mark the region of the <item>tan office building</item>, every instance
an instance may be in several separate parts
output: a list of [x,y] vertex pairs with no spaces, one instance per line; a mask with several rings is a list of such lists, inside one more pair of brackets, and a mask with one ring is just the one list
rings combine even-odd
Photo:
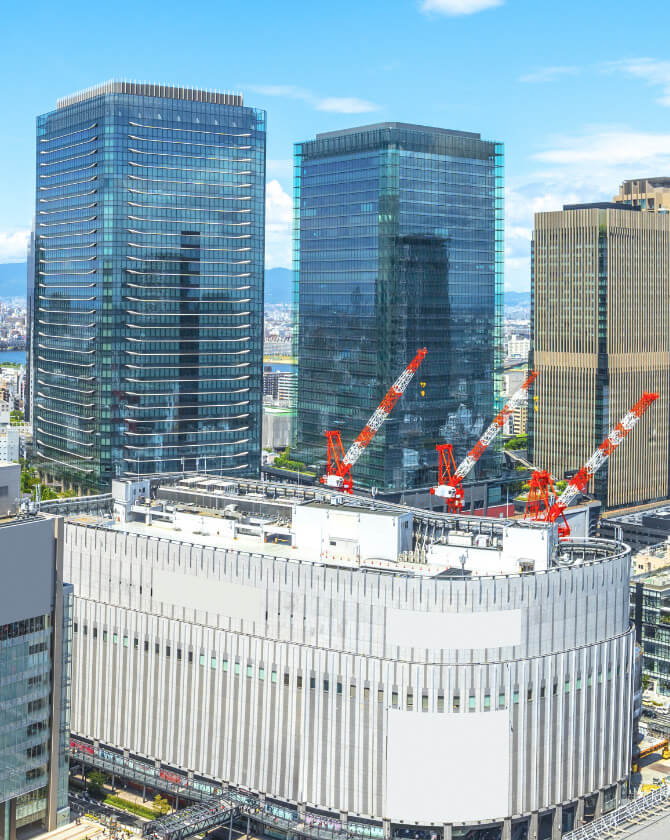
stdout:
[[660,212],[670,212],[670,178],[664,177],[655,177],[645,179],[627,180],[620,185],[619,193],[612,199],[616,203],[638,208],[643,211]]
[[614,203],[567,206],[561,211],[536,214],[532,258],[533,340],[531,363],[539,373],[534,393],[538,398],[538,412],[530,412],[530,455],[534,464],[562,478],[566,472],[579,469],[609,431],[646,390],[661,394],[631,435],[591,483],[590,489],[608,509],[666,498],[670,495],[668,432],[670,377],[670,214],[643,212]]

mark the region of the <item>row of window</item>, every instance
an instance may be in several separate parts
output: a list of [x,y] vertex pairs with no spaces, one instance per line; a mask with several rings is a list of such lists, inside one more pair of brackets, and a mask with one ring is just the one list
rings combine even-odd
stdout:
[[50,625],[50,616],[39,616],[7,624],[0,625],[0,641],[19,637],[43,630]]
[[[232,662],[226,658],[218,660],[216,656],[200,653],[198,657],[199,666],[216,670],[220,661],[223,672],[232,671],[237,677],[243,673],[243,665],[238,661]],[[551,685],[551,696],[558,696],[559,692],[568,693],[582,690],[583,678],[577,675],[573,684],[569,678],[562,683],[555,679]],[[266,680],[266,668],[247,664],[244,672],[247,678],[257,677],[261,681]],[[317,682],[324,692],[330,692],[332,683],[328,678],[318,681],[316,677],[310,676],[307,683],[310,690],[317,690]],[[186,661],[190,665],[194,664],[195,656],[193,651],[187,650],[185,659],[183,648],[176,647],[176,658],[178,662]],[[463,697],[463,709],[476,710],[476,695],[471,693]],[[130,636],[112,633],[112,643],[117,646],[120,640],[123,647],[130,647]],[[606,673],[600,669],[596,675],[597,684],[602,684],[605,678],[611,680],[614,672],[610,666]],[[406,709],[414,709],[414,689],[407,689],[405,696]],[[452,710],[456,712],[461,710],[461,694],[456,690],[452,697]],[[437,711],[445,711],[445,693],[438,690],[437,699]],[[421,695],[421,709],[426,712],[429,708],[429,694],[425,690]],[[505,708],[508,697],[502,690],[497,697],[497,708]],[[391,690],[391,706],[398,709],[400,697],[398,690]],[[485,710],[491,709],[493,700],[490,693],[484,692],[483,705]],[[538,697],[531,684],[526,690],[526,701],[531,702]],[[539,699],[546,699],[549,688],[543,681],[539,686]],[[356,699],[357,685],[349,683],[349,699]],[[172,654],[172,645],[163,644],[163,655],[169,659]],[[334,687],[337,695],[344,694],[344,683],[336,681]],[[273,668],[270,672],[270,682],[277,683],[279,679],[278,671]],[[290,687],[290,672],[283,671],[283,686]],[[514,705],[519,703],[520,693],[517,689],[512,692],[511,701]],[[380,686],[377,691],[377,702],[384,702],[385,690]],[[297,690],[303,689],[303,675],[299,674],[295,677]],[[142,640],[143,653],[149,653],[151,645],[150,640]],[[133,650],[140,651],[140,638],[134,636],[132,643]],[[592,687],[594,676],[589,672],[584,685],[588,688]],[[363,686],[363,700],[370,700],[370,687]],[[154,655],[161,655],[161,645],[157,640],[154,644]],[[102,630],[102,641],[107,643],[109,636],[108,630]],[[92,627],[92,637],[98,639],[98,628]],[[88,625],[83,625],[83,634],[88,635]],[[76,621],[73,628],[78,632],[78,625]],[[617,666],[617,678],[620,674],[620,666]]]

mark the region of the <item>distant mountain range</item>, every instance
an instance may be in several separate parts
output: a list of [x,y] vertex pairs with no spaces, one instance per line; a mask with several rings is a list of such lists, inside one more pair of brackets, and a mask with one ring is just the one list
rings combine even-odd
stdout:
[[[291,304],[293,296],[293,272],[285,267],[265,270],[265,304]],[[26,262],[21,263],[8,263],[0,264],[0,299],[25,298],[26,294]],[[530,306],[530,292],[524,292],[506,291],[504,297],[505,308],[521,308]]]
[[290,269],[284,268],[265,269],[265,291],[264,295],[265,305],[272,304],[291,304],[293,297],[293,273]]
[[504,302],[505,306],[530,306],[530,292],[523,292],[507,291],[504,292]]
[[[292,290],[293,274],[290,269],[282,268],[265,270],[265,304],[290,304],[292,300]],[[27,267],[25,262],[21,263],[0,263],[0,299],[9,300],[17,297],[26,298],[26,277]]]
[[27,266],[25,262],[20,263],[0,263],[0,299],[9,300],[18,297],[26,299],[26,278]]

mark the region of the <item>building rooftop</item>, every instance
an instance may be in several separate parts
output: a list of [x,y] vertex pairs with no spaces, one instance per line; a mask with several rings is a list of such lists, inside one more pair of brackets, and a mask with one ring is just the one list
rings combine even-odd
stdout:
[[640,207],[636,206],[623,205],[619,203],[603,201],[601,202],[597,202],[573,204],[563,205],[563,210],[565,211],[587,209],[601,209],[606,210],[629,211],[635,212],[640,211]]
[[423,132],[427,132],[437,134],[471,138],[480,140],[482,136],[478,133],[447,129],[443,128],[399,122],[381,122],[378,123],[327,132],[319,133],[315,136],[317,140],[339,137],[386,129]]
[[670,588],[670,566],[666,566],[651,573],[644,573],[633,576],[630,581],[637,583],[642,583],[645,587],[649,587],[664,590]]
[[652,517],[670,522],[670,504],[665,502],[660,504],[644,507],[643,509],[630,512],[612,515],[607,515],[607,521],[625,524],[634,524],[641,525],[645,524],[645,519]]
[[195,102],[224,105],[243,106],[243,97],[241,93],[225,92],[186,87],[142,82],[110,80],[56,100],[58,109],[100,96],[108,94],[121,94],[174,99]]
[[555,525],[506,519],[442,513],[378,500],[365,495],[347,496],[324,487],[199,474],[186,474],[140,481],[116,479],[113,485],[113,514],[69,516],[69,521],[86,527],[146,535],[180,542],[228,549],[300,563],[422,577],[515,575],[545,571],[553,566],[598,562],[628,549],[616,541],[592,540],[558,543]]

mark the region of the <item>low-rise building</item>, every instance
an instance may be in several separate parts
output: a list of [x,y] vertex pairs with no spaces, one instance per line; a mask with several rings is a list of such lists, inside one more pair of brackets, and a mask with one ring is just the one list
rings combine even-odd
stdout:
[[68,821],[68,764],[73,588],[63,582],[63,524],[60,518],[35,514],[19,514],[15,500],[18,495],[19,466],[0,464],[0,643],[0,839],[15,840],[18,830],[28,826],[43,831],[51,830]]
[[631,581],[630,617],[635,622],[637,642],[642,647],[642,676],[643,686],[651,689],[659,694],[670,696],[670,564],[655,571],[634,575]]
[[205,475],[188,475],[173,482],[116,494],[128,517],[71,517],[66,524],[65,570],[76,587],[73,693],[73,739],[87,755],[129,757],[134,764],[253,799],[259,820],[270,802],[302,829],[317,820],[338,826],[338,837],[509,838],[560,836],[588,816],[614,808],[627,788],[632,757],[634,638],[628,615],[630,558],[627,546],[606,540],[558,541],[555,525],[439,513],[315,487]]

